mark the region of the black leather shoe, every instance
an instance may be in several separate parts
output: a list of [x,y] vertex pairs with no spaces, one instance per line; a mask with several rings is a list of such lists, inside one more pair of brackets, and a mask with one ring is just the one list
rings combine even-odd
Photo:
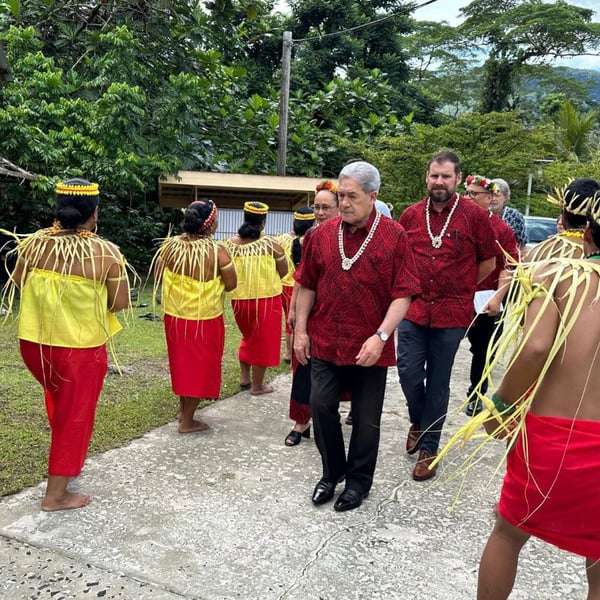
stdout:
[[353,489],[345,489],[334,504],[334,510],[341,512],[354,509],[360,506],[362,502],[369,495],[369,491],[363,493]]
[[324,479],[321,479],[317,484],[313,492],[312,498],[312,502],[316,505],[323,504],[330,501],[333,497],[338,482],[331,482]]

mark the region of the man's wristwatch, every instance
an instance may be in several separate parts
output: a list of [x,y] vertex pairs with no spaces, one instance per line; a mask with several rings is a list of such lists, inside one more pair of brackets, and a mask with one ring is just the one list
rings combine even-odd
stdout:
[[386,333],[382,331],[377,331],[375,335],[376,335],[380,338],[382,342],[387,342],[389,338],[389,335]]

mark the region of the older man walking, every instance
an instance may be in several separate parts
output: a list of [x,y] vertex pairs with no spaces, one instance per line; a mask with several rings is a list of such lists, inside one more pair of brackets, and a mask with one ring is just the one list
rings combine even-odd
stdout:
[[[333,499],[337,483],[346,480],[345,489],[334,504],[336,512],[357,508],[369,494],[377,459],[380,434],[380,422],[386,382],[387,367],[394,364],[393,331],[405,314],[413,297],[420,289],[411,250],[404,229],[392,220],[381,215],[375,208],[380,182],[379,172],[373,165],[359,160],[346,165],[339,174],[338,195],[341,216],[328,220],[317,228],[305,244],[302,261],[294,276],[298,284],[294,347],[299,362],[305,364],[311,357],[311,409],[316,443],[322,458],[323,476],[314,489],[312,500],[317,506]],[[339,407],[341,391],[351,391],[353,423],[347,458],[340,420]]]

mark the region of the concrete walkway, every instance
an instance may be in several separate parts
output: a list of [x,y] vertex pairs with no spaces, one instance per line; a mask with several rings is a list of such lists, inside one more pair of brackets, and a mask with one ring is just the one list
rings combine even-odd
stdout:
[[[502,474],[492,476],[502,457],[502,443],[488,443],[488,452],[466,481],[453,511],[461,478],[452,478],[465,454],[456,452],[446,460],[433,482],[415,483],[410,477],[415,458],[403,453],[408,421],[395,370],[389,370],[379,461],[371,494],[359,509],[345,513],[334,513],[331,503],[316,509],[309,498],[320,473],[320,459],[312,439],[294,448],[283,447],[283,439],[291,427],[286,415],[291,376],[281,376],[274,382],[278,392],[257,398],[243,392],[204,409],[201,414],[212,430],[200,434],[178,435],[174,422],[153,431],[129,445],[89,459],[73,489],[93,494],[93,504],[76,511],[44,513],[39,510],[44,484],[0,501],[0,598],[170,600],[178,598],[212,600],[243,598],[255,600],[414,599],[458,600],[475,598],[478,560],[493,523],[493,510]],[[524,551],[512,598],[524,600],[585,599],[584,560],[531,539]],[[459,352],[453,380],[451,409],[456,411],[465,393],[470,355],[465,344]],[[460,413],[449,416],[447,430],[452,431],[467,418]]]

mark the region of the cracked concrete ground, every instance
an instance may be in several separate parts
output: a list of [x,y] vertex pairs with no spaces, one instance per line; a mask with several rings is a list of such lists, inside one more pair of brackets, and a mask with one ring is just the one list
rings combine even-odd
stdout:
[[[470,446],[444,460],[435,480],[418,484],[409,477],[415,460],[403,452],[408,420],[395,369],[389,369],[379,460],[372,492],[358,510],[336,514],[330,504],[313,508],[309,498],[320,473],[320,459],[313,440],[303,440],[298,447],[288,448],[282,444],[291,424],[287,417],[290,375],[278,377],[274,394],[256,397],[244,392],[206,408],[200,414],[212,429],[201,434],[177,435],[175,422],[153,431],[129,445],[89,459],[72,488],[93,494],[93,504],[77,511],[44,513],[39,510],[44,484],[0,501],[0,597],[8,600],[85,598],[170,600],[178,598],[210,600],[245,598],[265,600],[404,599],[464,600],[475,598],[478,560],[493,523],[493,511],[503,470],[494,475],[503,453],[503,444],[492,442],[475,470],[464,481],[454,476]],[[512,598],[522,600],[585,599],[584,560],[532,539],[524,550]],[[451,406],[445,437],[467,418],[457,411],[467,387],[469,356],[467,344],[462,344],[453,374]]]

